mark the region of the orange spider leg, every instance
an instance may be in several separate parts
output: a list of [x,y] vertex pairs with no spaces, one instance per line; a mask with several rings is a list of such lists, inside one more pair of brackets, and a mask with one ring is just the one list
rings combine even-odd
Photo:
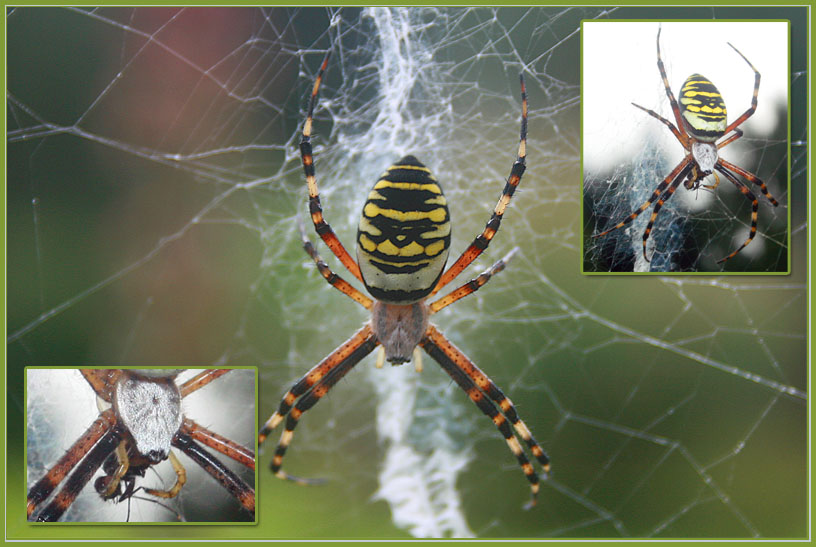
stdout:
[[650,218],[642,237],[642,251],[644,259],[648,262],[650,261],[646,253],[646,246],[650,233],[660,210],[664,204],[673,194],[679,185],[686,177],[691,169],[691,165],[687,165],[685,169],[680,172],[671,184],[663,197],[657,200]]
[[734,133],[727,138],[720,142],[716,145],[718,150],[730,144],[743,136],[743,131],[740,129],[734,129]]
[[718,164],[716,169],[732,182],[748,200],[752,201],[752,211],[751,224],[749,236],[745,242],[737,249],[727,256],[717,261],[718,263],[722,263],[733,257],[749,244],[755,236],[757,230],[758,208],[758,200],[745,184],[741,182],[728,171]]
[[691,156],[686,156],[678,165],[656,188],[648,200],[643,203],[636,211],[632,213],[625,219],[608,230],[592,236],[594,238],[602,237],[612,231],[620,228],[631,222],[636,218],[661,196],[663,192],[669,184],[682,174],[687,173],[690,167]]
[[475,292],[490,280],[492,276],[504,270],[507,264],[512,258],[518,250],[517,246],[504,257],[495,263],[488,269],[483,272],[478,276],[445,296],[431,303],[429,307],[432,314]]
[[738,53],[742,57],[755,73],[755,80],[752,98],[751,105],[743,114],[726,127],[724,134],[727,134],[743,123],[750,117],[753,115],[756,110],[758,102],[758,94],[760,83],[761,75],[749,60],[736,48],[732,44],[728,43],[728,45]]
[[762,193],[770,203],[772,203],[775,207],[779,205],[777,201],[769,192],[765,183],[755,175],[721,158],[720,158],[718,162],[721,166],[740,175],[750,182],[759,186]]
[[189,435],[195,440],[211,448],[228,457],[250,469],[255,470],[255,456],[252,450],[226,438],[198,424],[192,420],[185,417],[182,424],[181,430]]
[[516,433],[525,442],[546,474],[550,469],[550,460],[533,437],[525,423],[519,418],[513,404],[490,379],[466,356],[448,340],[433,326],[429,326],[425,337],[420,344],[425,350],[451,377],[479,408],[486,415],[492,420],[503,436],[511,451],[515,456],[530,484],[531,492],[531,500],[527,507],[531,507],[536,504],[539,487],[539,477],[510,428],[509,421]]
[[519,145],[517,158],[513,165],[508,179],[491,217],[483,230],[453,264],[445,271],[429,296],[432,296],[455,278],[468,266],[486,249],[498,230],[504,213],[514,193],[520,182],[526,167],[527,112],[528,108],[527,98],[523,75],[520,75],[522,106],[522,116]]
[[308,255],[312,258],[322,276],[330,285],[367,309],[371,309],[373,302],[370,298],[355,288],[333,271],[320,256],[303,229],[302,224],[300,228],[303,248]]
[[308,186],[310,215],[316,231],[332,252],[355,277],[362,282],[362,278],[359,267],[340,241],[329,224],[324,220],[320,201],[319,190],[316,182],[313,152],[311,142],[311,135],[313,120],[313,113],[317,100],[318,93],[330,55],[329,51],[323,60],[312,90],[307,117],[303,128],[300,148],[302,163]]
[[[667,96],[670,102],[677,126],[676,128],[685,138],[687,143],[687,136],[684,130],[683,120],[679,105],[671,89],[660,52],[660,35],[662,28],[659,27],[656,40],[657,46],[658,67]],[[681,142],[685,141],[678,137]]]
[[186,433],[179,431],[174,437],[171,444],[183,452],[208,473],[228,491],[231,495],[237,499],[242,506],[254,515],[255,511],[255,493],[253,488],[248,485],[227,467],[201,447]]
[[376,347],[377,342],[370,325],[366,325],[313,368],[290,389],[281,401],[279,408],[267,421],[259,434],[259,445],[263,442],[271,431],[286,417],[286,423],[271,463],[271,468],[277,477],[305,484],[314,483],[314,480],[303,479],[289,475],[281,470],[283,458],[293,436],[295,429],[302,414],[315,404],[353,367]]
[[116,422],[116,418],[112,409],[108,409],[99,416],[83,434],[74,443],[48,472],[32,486],[28,493],[27,506],[27,517],[30,517],[40,503],[47,499],[54,490],[77,464],[98,442],[102,437],[112,429]]
[[[93,446],[87,454],[81,454],[84,456],[70,475],[62,488],[53,499],[37,516],[37,520],[50,522],[58,520],[71,505],[85,486],[110,454],[116,449],[122,438],[122,431],[116,426],[109,428]],[[69,451],[69,453],[77,446],[76,442]]]
[[108,403],[112,403],[110,389],[124,372],[122,369],[79,369],[83,376],[97,395]]
[[664,118],[651,109],[648,109],[635,103],[630,103],[634,106],[642,110],[662,123],[667,126],[680,143],[682,144],[685,149],[689,150],[689,140],[688,136],[684,134],[673,124],[668,120]]
[[182,398],[183,398],[203,387],[234,369],[206,369],[201,372],[181,385],[179,389]]

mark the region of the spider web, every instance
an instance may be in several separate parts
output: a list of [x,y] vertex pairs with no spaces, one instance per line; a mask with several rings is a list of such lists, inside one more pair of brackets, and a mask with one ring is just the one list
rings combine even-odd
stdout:
[[[364,360],[302,419],[283,466],[294,475],[329,479],[324,486],[305,488],[275,480],[266,470],[273,447],[265,446],[259,463],[259,525],[227,531],[235,537],[796,537],[808,534],[805,209],[806,91],[804,10],[789,10],[793,21],[791,221],[792,276],[769,278],[605,278],[581,276],[580,27],[583,19],[748,16],[725,9],[454,8],[332,9],[303,8],[16,8],[7,13],[8,43],[8,282],[9,470],[22,465],[23,365],[259,366],[260,419],[272,413],[285,389],[367,320],[363,310],[325,284],[299,246],[298,218],[306,222],[306,193],[297,147],[308,94],[326,49],[333,51],[315,118],[316,169],[326,217],[350,248],[365,194],[381,172],[399,156],[412,152],[438,176],[451,206],[454,254],[461,252],[487,221],[515,156],[520,116],[518,74],[524,72],[530,101],[528,171],[489,250],[462,277],[462,283],[517,246],[520,250],[508,268],[479,292],[439,313],[434,323],[502,388],[554,462],[534,510],[520,510],[530,493],[523,475],[494,427],[429,358],[421,375],[410,365],[375,370],[373,356]],[[786,173],[776,160],[764,159],[773,142],[750,141],[760,157],[757,173]],[[708,213],[732,221],[718,233],[746,223],[745,204]],[[351,277],[322,245],[318,249],[340,275]],[[125,532],[106,526],[98,537],[121,537]],[[196,530],[175,528],[162,533],[186,537]],[[778,8],[755,18],[788,16]]]

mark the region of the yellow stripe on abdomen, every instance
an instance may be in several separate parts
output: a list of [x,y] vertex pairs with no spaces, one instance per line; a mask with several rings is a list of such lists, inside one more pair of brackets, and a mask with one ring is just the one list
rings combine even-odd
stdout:
[[450,220],[446,201],[441,189],[429,169],[412,156],[406,156],[386,171],[372,189],[364,206],[359,225],[357,255],[364,283],[370,294],[383,302],[406,304],[420,300],[430,293],[440,276],[447,260],[450,241]]
[[723,136],[727,125],[727,111],[723,98],[715,86],[706,78],[699,74],[694,74],[684,82],[679,95],[679,103],[682,117],[685,123],[687,131],[697,140],[705,142],[713,142]]

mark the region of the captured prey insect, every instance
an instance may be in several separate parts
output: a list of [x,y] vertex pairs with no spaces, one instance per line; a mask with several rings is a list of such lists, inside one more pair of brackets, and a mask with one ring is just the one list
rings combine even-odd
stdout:
[[[27,515],[30,520],[58,521],[101,466],[104,473],[94,481],[94,488],[102,499],[119,502],[131,499],[140,489],[150,496],[161,499],[173,498],[179,494],[187,481],[187,472],[171,446],[182,452],[209,474],[229,492],[249,514],[254,515],[255,495],[253,488],[204,448],[202,444],[254,471],[254,451],[205,428],[183,414],[182,399],[228,373],[229,369],[205,369],[178,386],[175,379],[182,371],[178,369],[78,369],[104,406],[96,420],[86,430],[29,490],[27,500]],[[136,487],[137,480],[145,475],[146,470],[168,459],[176,475],[175,483],[168,489]]]
[[428,168],[413,156],[405,156],[387,169],[371,190],[364,205],[357,232],[357,262],[352,258],[324,218],[316,179],[311,142],[313,114],[321,81],[329,59],[328,54],[322,64],[311,93],[308,112],[303,128],[300,150],[309,193],[309,209],[316,232],[350,273],[363,283],[371,298],[334,273],[320,257],[308,238],[303,233],[303,247],[328,283],[370,311],[370,321],[301,378],[284,396],[277,410],[259,432],[259,446],[275,427],[285,420],[285,426],[271,463],[271,469],[280,478],[308,483],[281,470],[282,461],[300,418],[364,357],[380,345],[377,366],[381,367],[385,360],[396,366],[412,359],[417,369],[421,369],[420,346],[429,354],[498,428],[529,481],[532,494],[530,506],[535,504],[539,488],[539,477],[518,439],[524,442],[545,473],[550,469],[549,459],[518,415],[513,404],[491,380],[429,321],[431,315],[477,290],[504,267],[513,252],[474,279],[429,304],[427,300],[452,281],[486,249],[498,230],[505,210],[525,171],[527,120],[527,100],[524,80],[521,76],[522,118],[518,154],[497,204],[486,226],[450,268],[445,270],[451,238],[451,227],[446,199],[439,184]]
[[[719,150],[743,136],[743,132],[739,127],[756,112],[760,82],[760,74],[747,58],[732,45],[728,44],[749,66],[755,74],[755,80],[751,105],[747,110],[730,124],[727,123],[727,110],[721,94],[710,80],[699,74],[690,75],[681,87],[678,101],[671,90],[660,52],[660,28],[657,34],[657,64],[677,125],[651,110],[633,103],[637,107],[666,125],[685,150],[686,154],[679,164],[661,181],[647,201],[622,221],[611,228],[592,237],[601,237],[630,223],[654,203],[653,211],[642,237],[643,255],[647,262],[646,244],[655,221],[661,208],[682,182],[686,189],[695,190],[701,186],[701,181],[716,171],[732,182],[752,204],[751,226],[749,236],[741,246],[717,262],[721,263],[732,258],[752,241],[757,232],[758,200],[748,187],[735,176],[739,175],[757,186],[765,197],[773,206],[778,206],[778,202],[769,192],[764,182],[755,175],[742,168],[727,161],[719,156]],[[702,185],[713,190],[719,183],[718,177],[715,185]]]

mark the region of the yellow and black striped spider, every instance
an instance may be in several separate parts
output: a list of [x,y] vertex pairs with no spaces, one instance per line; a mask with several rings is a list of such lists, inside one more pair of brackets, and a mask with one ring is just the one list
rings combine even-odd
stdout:
[[530,483],[532,494],[530,506],[535,504],[539,487],[539,477],[514,433],[524,441],[545,472],[549,471],[549,460],[517,413],[513,404],[491,380],[429,321],[431,315],[478,289],[504,267],[509,255],[475,278],[449,294],[430,303],[428,299],[453,280],[485,250],[499,228],[503,214],[525,170],[527,115],[527,101],[523,77],[521,78],[522,116],[518,155],[500,198],[487,225],[451,267],[445,270],[450,241],[450,224],[446,198],[431,171],[413,156],[406,156],[386,170],[369,194],[364,206],[357,233],[357,262],[352,258],[323,217],[313,162],[311,135],[314,109],[321,81],[328,62],[328,54],[322,63],[311,94],[307,117],[303,128],[300,150],[309,193],[309,209],[316,232],[352,275],[362,282],[373,299],[356,289],[329,268],[304,234],[303,245],[328,283],[371,311],[371,320],[312,369],[285,394],[278,409],[266,422],[259,433],[259,445],[284,418],[286,423],[271,464],[272,471],[281,478],[308,483],[281,470],[282,460],[301,416],[364,357],[381,345],[376,366],[381,367],[385,360],[396,366],[413,359],[417,370],[421,369],[419,346],[427,352],[494,423],[503,436]]
[[[751,105],[744,113],[731,123],[727,125],[727,111],[723,98],[713,83],[698,73],[688,77],[681,88],[679,105],[671,90],[660,53],[660,28],[657,34],[657,62],[663,84],[674,114],[676,126],[655,112],[633,103],[637,107],[666,125],[685,149],[686,155],[683,159],[656,188],[648,200],[621,222],[609,229],[592,237],[601,237],[631,222],[656,201],[652,214],[643,235],[643,255],[647,262],[646,243],[660,209],[682,182],[687,189],[697,189],[704,178],[716,171],[723,175],[736,186],[745,197],[752,202],[752,212],[750,233],[746,241],[732,253],[717,262],[722,263],[736,255],[751,242],[757,232],[758,200],[745,184],[736,178],[735,173],[759,187],[766,199],[776,207],[779,203],[769,192],[764,182],[755,175],[719,157],[719,150],[743,136],[743,131],[738,127],[756,112],[760,78],[760,74],[745,56],[731,44],[727,44],[748,64],[755,74],[755,81]],[[720,183],[718,178],[715,184],[705,187],[713,190]]]
[[[214,478],[253,516],[255,505],[255,490],[199,444],[205,445],[253,470],[255,466],[254,452],[200,425],[182,414],[182,399],[227,373],[230,369],[205,369],[179,386],[174,379],[182,371],[174,369],[79,369],[82,375],[99,398],[109,405],[49,470],[30,489],[27,496],[27,518],[44,522],[59,520],[101,466],[105,474],[96,479],[93,486],[102,499],[120,502],[130,499],[139,489],[156,498],[168,499],[177,496],[186,482],[186,470],[171,450],[171,446],[181,451]],[[135,487],[136,480],[150,468],[166,459],[170,461],[176,474],[176,483],[167,490]],[[52,497],[60,483],[63,487]]]

